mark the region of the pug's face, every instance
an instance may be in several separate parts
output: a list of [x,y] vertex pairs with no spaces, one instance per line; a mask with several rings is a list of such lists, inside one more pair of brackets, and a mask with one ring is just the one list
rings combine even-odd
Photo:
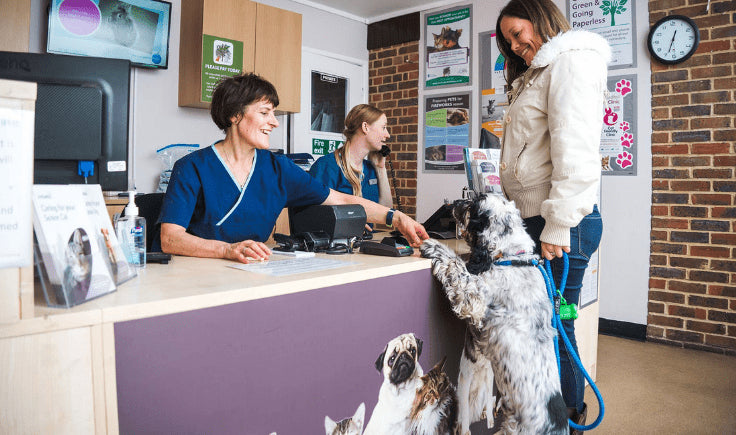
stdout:
[[422,340],[416,337],[411,333],[407,333],[395,338],[389,342],[383,352],[379,356],[375,364],[377,369],[383,373],[385,379],[389,379],[392,384],[398,385],[415,375],[417,362],[418,358],[421,354],[422,346]]

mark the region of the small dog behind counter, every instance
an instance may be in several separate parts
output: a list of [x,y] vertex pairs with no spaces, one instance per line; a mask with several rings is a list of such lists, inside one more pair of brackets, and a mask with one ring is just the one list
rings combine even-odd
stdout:
[[[425,241],[421,248],[422,256],[432,259],[433,274],[440,281],[456,315],[467,322],[468,331],[462,357],[458,390],[458,434],[469,434],[469,424],[480,419],[484,410],[491,425],[493,408],[492,394],[494,371],[500,396],[499,406],[504,416],[501,433],[546,434],[568,434],[567,411],[562,395],[554,348],[556,333],[551,324],[552,309],[541,272],[530,262],[540,257],[533,255],[534,243],[525,230],[519,212],[514,204],[497,195],[481,195],[472,201],[457,201],[453,209],[453,216],[471,250],[467,265],[455,252],[433,239]],[[497,260],[513,260],[515,265],[493,264]]]

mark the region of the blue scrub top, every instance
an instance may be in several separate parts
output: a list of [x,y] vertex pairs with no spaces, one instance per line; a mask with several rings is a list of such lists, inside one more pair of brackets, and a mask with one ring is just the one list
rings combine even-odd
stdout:
[[[352,186],[342,172],[337,163],[334,152],[321,157],[310,168],[309,173],[323,183],[328,187],[343,193],[353,195],[353,190]],[[376,171],[372,163],[367,160],[363,160],[363,179],[361,183],[362,193],[362,197],[377,203],[379,200],[379,193],[377,175]]]
[[265,242],[271,234],[278,216],[284,207],[314,205],[323,203],[329,194],[329,188],[297,166],[286,156],[274,154],[267,150],[256,149],[253,166],[242,190],[213,145],[186,155],[175,163],[163,202],[159,222],[176,224],[186,228],[189,233],[205,239],[213,239],[231,243],[249,240]]

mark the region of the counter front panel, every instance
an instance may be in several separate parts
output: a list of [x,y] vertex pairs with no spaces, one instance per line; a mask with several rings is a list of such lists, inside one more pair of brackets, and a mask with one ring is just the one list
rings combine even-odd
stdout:
[[448,303],[427,269],[296,293],[167,315],[115,323],[115,344],[120,433],[213,433],[280,434],[319,433],[323,431],[325,414],[336,420],[351,415],[362,401],[366,403],[366,421],[370,418],[383,378],[373,365],[389,340],[403,333],[412,332],[425,341],[420,363],[426,372],[444,356],[448,357],[446,368],[452,379],[456,381],[464,331],[464,325],[452,315]]

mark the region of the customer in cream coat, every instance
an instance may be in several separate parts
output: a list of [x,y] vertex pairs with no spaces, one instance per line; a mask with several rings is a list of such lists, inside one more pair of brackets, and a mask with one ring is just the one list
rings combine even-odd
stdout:
[[[599,150],[606,91],[607,65],[612,55],[607,40],[596,34],[581,30],[571,30],[568,22],[551,0],[512,0],[501,10],[496,27],[502,33],[497,39],[499,48],[506,60],[506,80],[511,84],[510,103],[503,120],[504,126],[500,172],[501,183],[505,195],[516,203],[525,222],[525,227],[536,243],[538,253],[552,261],[553,275],[559,285],[563,266],[562,251],[569,253],[570,269],[563,295],[568,303],[578,303],[583,276],[591,256],[599,246],[603,226],[597,205],[601,170]],[[560,339],[561,376],[563,395],[573,421],[581,423],[585,420],[586,406],[583,400],[585,381]],[[563,320],[563,326],[577,352],[573,320]]]

